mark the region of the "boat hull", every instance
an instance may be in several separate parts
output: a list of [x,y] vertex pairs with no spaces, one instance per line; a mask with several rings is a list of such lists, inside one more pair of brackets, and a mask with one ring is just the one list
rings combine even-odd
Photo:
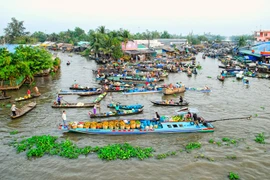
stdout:
[[168,104],[164,103],[166,102],[160,101],[151,101],[154,105],[165,106],[186,106],[190,103],[187,102],[180,103]]
[[110,114],[105,113],[95,114],[97,115],[91,114],[91,116],[89,117],[94,118],[102,118],[107,117],[105,118],[116,116],[126,116],[131,115],[138,114],[143,112],[143,109],[138,109],[137,111],[124,114],[125,113],[118,114],[120,113]]
[[11,115],[10,117],[13,119],[19,118],[20,117],[24,115],[29,112],[36,107],[36,103],[34,102],[30,102],[32,103],[29,103],[21,108],[20,112],[15,112],[18,114],[15,116]]
[[207,128],[204,124],[199,124],[199,126],[192,124],[194,123],[186,122],[161,122],[158,128],[146,129],[138,128],[140,129],[89,129],[83,128],[69,129],[62,126],[58,128],[62,130],[74,133],[80,133],[96,135],[136,135],[151,134],[155,133],[157,134],[178,133],[205,133],[214,132],[214,129],[215,130],[213,125],[209,123],[207,123]]

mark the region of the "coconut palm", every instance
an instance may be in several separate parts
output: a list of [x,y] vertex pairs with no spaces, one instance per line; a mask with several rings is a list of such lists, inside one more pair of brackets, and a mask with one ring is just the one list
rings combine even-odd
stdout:
[[100,26],[97,28],[97,32],[102,34],[106,34],[107,32],[106,28],[104,27],[106,26]]
[[102,41],[101,43],[103,36],[102,38],[102,34],[99,33],[94,31],[91,31],[89,35],[90,43],[90,49],[94,51],[95,55],[95,57],[98,57],[98,53],[100,52],[100,49],[102,45]]
[[247,43],[247,41],[245,37],[243,36],[241,36],[238,40],[238,46],[241,47],[245,46]]

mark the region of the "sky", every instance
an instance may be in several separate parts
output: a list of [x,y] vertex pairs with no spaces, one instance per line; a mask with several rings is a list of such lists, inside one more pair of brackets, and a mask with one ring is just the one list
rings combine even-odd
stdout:
[[132,1],[128,0],[57,0],[0,0],[1,7],[0,14],[0,35],[4,34],[4,29],[14,16],[17,20],[23,21],[27,31],[33,32],[38,31],[49,33],[64,31],[78,27],[82,28],[87,32],[91,29],[95,29],[99,26],[104,25],[107,29],[116,30],[121,28],[127,29],[132,33],[143,32],[147,29],[151,31],[156,30],[160,32],[166,30],[172,34],[179,34],[186,35],[191,32],[194,34],[201,34],[205,33],[218,34],[226,36],[235,35],[251,34],[256,30],[270,30],[270,0],[176,0],[168,0],[164,1],[158,0],[136,0]]

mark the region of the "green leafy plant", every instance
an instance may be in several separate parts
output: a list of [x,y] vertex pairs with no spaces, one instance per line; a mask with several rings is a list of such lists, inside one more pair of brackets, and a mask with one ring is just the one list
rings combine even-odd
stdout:
[[213,141],[215,140],[211,139],[210,138],[209,143],[213,144],[215,142]]
[[265,138],[264,133],[259,133],[259,134],[255,136],[255,140],[256,142],[261,144],[265,144]]
[[188,144],[185,146],[186,151],[188,152],[194,149],[198,149],[201,148],[201,143],[197,142],[192,142]]
[[229,159],[233,160],[237,159],[236,155],[227,155],[226,158]]
[[11,131],[10,134],[11,135],[13,135],[18,134],[18,130],[13,130],[15,131]]
[[229,172],[229,175],[228,176],[230,180],[238,180],[239,179],[239,175],[238,174],[233,172]]

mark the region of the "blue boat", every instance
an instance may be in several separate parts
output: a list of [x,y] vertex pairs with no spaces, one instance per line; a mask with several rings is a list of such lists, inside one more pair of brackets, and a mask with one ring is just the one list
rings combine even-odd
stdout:
[[211,92],[211,90],[209,89],[200,88],[186,87],[186,90],[195,91],[206,93]]
[[[131,120],[119,120],[125,122],[125,124],[120,126],[109,126],[110,128],[102,126],[99,130],[97,127],[86,128],[82,128],[82,124],[79,129],[77,125],[76,128],[60,126],[59,127],[62,131],[78,133],[90,134],[111,135],[132,135],[136,134],[138,135],[143,134],[160,133],[195,133],[210,132],[214,132],[214,126],[210,123],[200,123],[197,125],[193,123],[195,122],[172,122],[168,121],[158,122],[156,120],[150,119],[137,119],[136,122],[139,121],[139,126],[138,126],[131,128]],[[109,122],[110,124],[110,121],[106,121]]]
[[126,91],[122,93],[126,95],[133,94],[141,94],[154,93],[158,93],[162,92],[162,88],[158,88],[155,90],[141,89],[131,89],[127,91]]
[[[131,110],[134,109],[142,109],[144,106],[140,104],[136,104],[126,105],[120,105],[119,103],[119,109]],[[111,103],[106,106],[110,108],[115,108],[117,104],[113,103]]]

